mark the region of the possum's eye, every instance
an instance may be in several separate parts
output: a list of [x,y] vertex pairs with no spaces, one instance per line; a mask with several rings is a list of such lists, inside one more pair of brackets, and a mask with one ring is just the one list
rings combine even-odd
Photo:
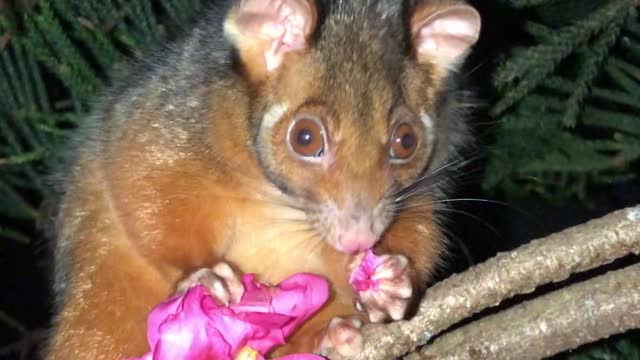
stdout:
[[415,152],[418,145],[418,137],[413,126],[407,123],[400,123],[393,132],[390,141],[390,145],[389,154],[393,162],[402,162],[408,160]]
[[300,116],[294,120],[289,129],[287,139],[290,149],[305,160],[311,160],[319,158],[325,153],[326,139],[326,131],[321,121],[315,117],[307,116]]

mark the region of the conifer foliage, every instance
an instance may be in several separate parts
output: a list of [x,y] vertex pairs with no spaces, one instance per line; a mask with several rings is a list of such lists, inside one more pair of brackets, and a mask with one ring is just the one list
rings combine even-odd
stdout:
[[637,13],[637,0],[501,0],[508,5],[531,14],[523,26],[530,37],[530,43],[514,49],[493,74],[493,82],[501,97],[489,113],[497,120],[492,132],[493,138],[484,185],[486,189],[500,190],[508,194],[536,193],[551,199],[561,199],[571,195],[587,201],[589,185],[619,182],[636,176],[640,149],[640,66],[640,19]]
[[145,51],[175,33],[194,16],[201,5],[201,0],[34,0],[28,1],[0,2],[0,126],[0,238],[29,242],[29,230],[41,214],[39,203],[53,194],[44,176],[51,161],[55,161],[61,145],[70,140],[70,135],[90,109],[92,101],[130,59],[140,58]]
[[[87,115],[100,92],[112,83],[116,75],[124,73],[128,63],[142,58],[145,51],[174,36],[193,18],[206,0],[0,0],[0,264],[5,264],[16,248],[41,249],[46,246],[40,241],[35,241],[43,230],[39,226],[47,213],[41,205],[56,196],[46,175],[59,159],[58,155],[70,140],[74,131]],[[0,306],[0,359],[39,358],[35,353],[49,330],[37,328],[21,317]],[[29,302],[28,297],[42,292],[37,289],[3,297],[19,297],[19,302]],[[35,287],[26,278],[16,280],[28,287]],[[40,299],[40,306],[45,306],[46,300]],[[31,265],[38,268],[44,267],[40,263]],[[14,271],[2,267],[3,272]]]

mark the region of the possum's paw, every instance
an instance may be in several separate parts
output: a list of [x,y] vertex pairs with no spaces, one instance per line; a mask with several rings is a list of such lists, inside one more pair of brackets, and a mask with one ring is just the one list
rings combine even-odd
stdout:
[[363,338],[361,332],[362,322],[356,317],[346,319],[337,317],[333,318],[323,333],[316,350],[320,354],[327,354],[328,350],[337,352],[343,356],[355,356],[363,350]]
[[371,322],[380,322],[388,319],[399,320],[403,318],[406,312],[413,293],[412,285],[410,280],[409,271],[409,263],[407,257],[400,255],[380,255],[381,264],[376,267],[375,272],[370,278],[378,284],[377,289],[369,289],[358,293],[359,298],[356,304],[357,309],[361,311],[366,311]]
[[244,292],[244,288],[240,278],[227,263],[221,262],[210,268],[203,268],[196,271],[180,282],[177,286],[176,294],[181,294],[185,292],[190,288],[197,285],[204,285],[209,291],[214,298],[224,305],[238,302],[241,298]]

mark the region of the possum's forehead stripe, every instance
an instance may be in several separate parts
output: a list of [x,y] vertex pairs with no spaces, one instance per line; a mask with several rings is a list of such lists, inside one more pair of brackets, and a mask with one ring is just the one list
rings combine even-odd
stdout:
[[264,131],[270,130],[285,114],[288,108],[287,104],[283,103],[279,103],[274,105],[270,107],[263,117],[261,125],[261,130]]
[[428,132],[432,132],[433,128],[433,121],[431,117],[425,111],[421,111],[420,114],[420,119],[423,124]]
[[424,111],[421,111],[419,116],[421,121],[426,129],[426,135],[427,141],[428,153],[431,153],[434,147],[435,140],[435,134],[436,130],[435,129],[433,120],[431,116]]
[[286,113],[288,109],[288,105],[285,103],[277,103],[269,108],[264,115],[261,123],[259,128],[258,139],[258,145],[264,147],[268,146],[267,138],[271,132],[274,126],[283,118]]

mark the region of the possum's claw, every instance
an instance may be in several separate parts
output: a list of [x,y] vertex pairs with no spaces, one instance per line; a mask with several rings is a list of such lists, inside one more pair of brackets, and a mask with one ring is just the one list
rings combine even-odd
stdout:
[[239,277],[228,264],[224,262],[220,262],[211,268],[201,268],[190,275],[185,279],[178,283],[176,293],[181,294],[185,292],[190,288],[197,285],[204,285],[213,297],[225,306],[229,304],[238,302],[241,298],[244,292],[244,287]]

